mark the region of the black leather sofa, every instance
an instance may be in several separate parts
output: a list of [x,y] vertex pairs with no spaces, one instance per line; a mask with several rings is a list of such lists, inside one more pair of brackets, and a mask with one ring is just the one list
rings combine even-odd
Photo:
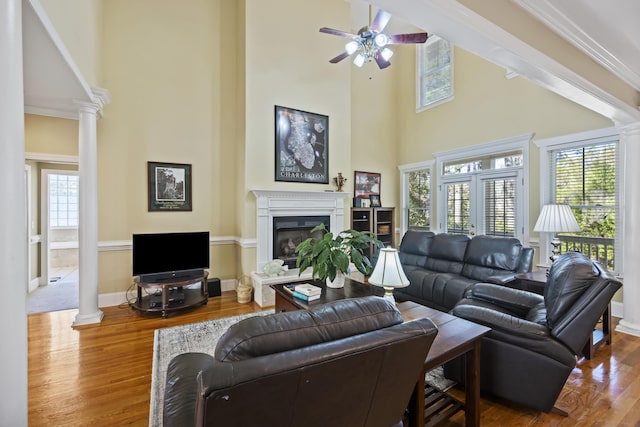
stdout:
[[464,296],[467,289],[473,284],[482,282],[504,285],[515,279],[516,274],[532,271],[534,248],[525,248],[518,239],[480,235],[472,237],[462,234],[456,234],[408,231],[403,237],[399,250],[399,257],[406,275],[410,282],[410,286],[394,290],[395,297],[400,300],[408,300],[443,311],[450,311]]
[[[533,293],[484,283],[474,285],[467,290],[465,297],[452,309],[452,314],[492,328],[491,332],[481,339],[481,391],[545,412],[551,411],[566,381],[601,315],[622,284],[598,264],[579,253],[571,252],[562,255],[554,262],[550,270],[544,297]],[[445,364],[445,376],[464,384],[464,364],[461,359]]]
[[373,297],[347,299],[316,306],[309,310],[292,311],[246,319],[230,327],[217,344],[214,356],[200,353],[186,353],[176,356],[169,364],[166,383],[163,419],[163,426],[323,426],[401,426],[404,412],[429,350],[438,331],[428,318],[403,323],[402,317],[393,304],[383,298]]

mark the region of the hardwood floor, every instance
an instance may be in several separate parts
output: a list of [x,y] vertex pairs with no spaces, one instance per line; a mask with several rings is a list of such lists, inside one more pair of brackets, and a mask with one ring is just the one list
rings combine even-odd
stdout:
[[[70,327],[77,310],[28,315],[29,353],[29,426],[121,426],[125,425],[146,426],[148,422],[153,337],[155,329],[245,313],[260,310],[256,304],[237,304],[235,292],[231,291],[210,299],[207,305],[174,315],[166,319],[133,311],[128,306],[103,308],[105,318],[101,324],[84,326],[74,329]],[[527,409],[484,398],[481,405],[481,425],[488,426],[640,426],[640,338],[614,332],[614,344],[599,349],[592,360],[580,360],[563,391],[557,405],[569,411],[569,417],[534,412]],[[460,413],[443,426],[464,426],[464,415]],[[453,393],[462,400],[465,394],[454,388]]]

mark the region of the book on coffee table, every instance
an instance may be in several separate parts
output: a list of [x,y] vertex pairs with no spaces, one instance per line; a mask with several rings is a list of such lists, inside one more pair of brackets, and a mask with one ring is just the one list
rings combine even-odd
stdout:
[[295,291],[307,296],[313,296],[320,295],[323,289],[319,287],[308,283],[301,283],[303,284],[299,284],[295,285],[294,289]]
[[309,302],[316,300],[319,300],[321,296],[320,294],[309,296],[300,293],[296,291],[293,292],[293,297],[304,301]]

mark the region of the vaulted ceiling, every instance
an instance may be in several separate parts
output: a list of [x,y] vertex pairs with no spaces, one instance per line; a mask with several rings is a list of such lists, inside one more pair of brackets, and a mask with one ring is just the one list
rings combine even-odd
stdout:
[[441,35],[461,47],[503,67],[518,73],[538,84],[622,124],[640,122],[640,28],[635,21],[640,15],[640,3],[635,0],[619,0],[614,3],[595,0],[503,0],[480,1],[471,0],[370,0],[371,5],[387,10],[395,16],[431,33]]
[[[640,3],[636,0],[619,0],[614,3],[597,0],[494,0],[488,3],[471,0],[371,0],[370,4],[384,9],[410,23],[431,33],[442,35],[462,47],[506,68],[515,70],[535,82],[621,123],[640,121],[640,26],[636,22],[640,14]],[[23,0],[24,87],[26,112],[41,114],[74,117],[76,109],[75,101],[92,101],[91,90],[74,63],[37,0]],[[578,70],[571,70],[551,59],[538,47],[522,42],[517,36],[509,37],[509,29],[500,23],[501,16],[490,16],[486,9],[486,4],[491,4],[494,10],[511,10],[516,6],[543,24],[549,30],[580,50],[584,55],[619,81],[606,84],[591,81]],[[355,6],[362,8],[363,1],[352,0]]]

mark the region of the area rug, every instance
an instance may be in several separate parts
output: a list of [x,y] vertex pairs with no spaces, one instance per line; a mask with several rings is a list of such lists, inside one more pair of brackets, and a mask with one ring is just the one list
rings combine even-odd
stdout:
[[172,327],[154,330],[154,340],[150,405],[149,426],[162,426],[163,400],[167,367],[172,358],[182,353],[189,352],[201,352],[213,355],[218,340],[229,327],[243,319],[259,315],[265,315],[274,313],[274,309],[265,311],[245,314]]
[[[166,377],[166,370],[171,359],[179,354],[187,352],[201,352],[213,355],[217,342],[224,332],[232,325],[243,319],[259,315],[272,314],[274,310],[265,311],[235,316],[155,330],[152,369],[151,396],[149,422],[149,426],[154,427],[162,426],[163,399]],[[429,384],[444,392],[456,383],[444,378],[442,368],[439,367],[427,373],[426,380]]]

